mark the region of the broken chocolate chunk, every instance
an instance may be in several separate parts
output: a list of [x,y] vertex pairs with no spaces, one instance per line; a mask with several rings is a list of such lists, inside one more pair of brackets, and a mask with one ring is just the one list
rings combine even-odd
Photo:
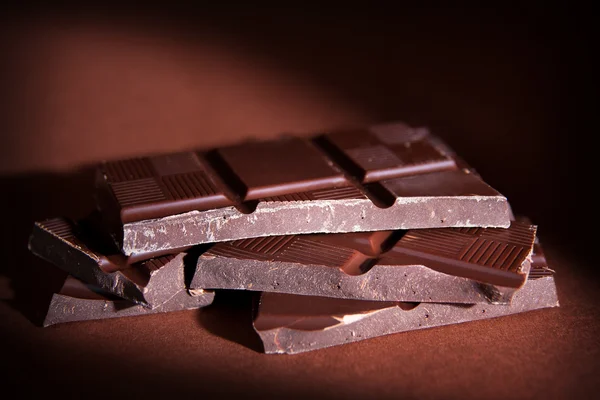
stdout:
[[130,302],[103,291],[69,276],[66,280],[59,293],[54,294],[44,321],[43,326],[46,327],[51,325],[69,322],[136,316],[195,309],[210,305],[215,297],[213,292],[200,290],[192,291],[182,289],[171,298],[157,307],[150,309]]
[[262,341],[266,353],[281,353],[294,354],[367,339],[390,334],[510,315],[533,310],[559,306],[553,274],[547,266],[538,246],[532,271],[526,284],[513,297],[511,304],[507,305],[418,303],[366,301],[295,295],[263,292],[254,322],[254,326]]

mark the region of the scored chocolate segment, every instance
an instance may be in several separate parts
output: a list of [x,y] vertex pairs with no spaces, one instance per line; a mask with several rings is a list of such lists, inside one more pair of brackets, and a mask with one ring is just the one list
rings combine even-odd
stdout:
[[[94,260],[98,267],[102,272],[109,273],[123,269],[126,265],[126,257],[115,252],[111,258],[96,253],[85,244],[81,238],[77,236],[77,226],[71,221],[65,218],[54,218],[52,219],[35,223],[29,245],[31,251],[40,256],[40,252],[44,251],[47,257],[51,256],[62,257],[55,260],[60,263],[63,258],[70,257],[73,250],[77,251],[78,255]],[[41,247],[44,245],[51,244],[53,243],[61,249],[62,254],[49,246]],[[143,283],[144,278],[140,276],[140,283]]]
[[333,167],[323,155],[308,142],[299,138],[283,138],[278,140],[265,142],[254,142],[218,149],[219,153],[232,170],[246,186],[245,200],[256,200],[267,197],[279,196],[340,187],[347,187],[351,185],[341,172]]
[[193,210],[199,211],[236,205],[243,209],[241,202],[268,198],[272,201],[307,201],[316,199],[367,198],[344,177],[310,142],[297,138],[283,138],[275,141],[250,143],[227,147],[204,153],[189,152],[103,163],[103,180],[99,186],[110,191],[114,195],[120,214],[121,221],[125,223],[177,214]]
[[361,232],[342,234],[323,234],[305,235],[304,238],[334,245],[351,248],[363,254],[373,257],[377,257],[384,252],[393,246],[400,236],[398,232],[388,231],[365,232]]
[[84,283],[68,275],[60,292],[53,295],[50,305],[43,324],[44,327],[56,324],[70,322],[146,315],[164,312],[171,312],[201,308],[210,305],[214,298],[214,293],[207,291],[197,291],[189,292],[183,289],[166,302],[157,307],[150,309],[119,298]]
[[469,303],[507,303],[527,278],[535,233],[535,226],[516,222],[507,229],[462,229],[452,228],[429,230],[392,231],[355,234],[277,236],[218,243],[198,258],[196,273],[192,280],[192,287],[214,289],[241,289],[367,300]]
[[377,128],[372,132],[368,130],[360,131],[342,132],[327,134],[317,139],[317,143],[345,170],[363,183],[367,183],[407,176],[411,176],[440,171],[457,169],[454,160],[441,149],[435,146],[422,131],[417,131],[403,124],[396,125],[394,129],[388,129],[383,132]]
[[264,197],[261,200],[265,202],[280,202],[303,201],[326,200],[336,200],[355,199],[368,200],[367,196],[355,187],[351,186],[347,187],[332,188],[317,190],[295,193],[288,194],[277,196]]
[[63,217],[35,223],[29,242],[29,249],[36,255],[54,264],[61,269],[86,282],[122,298],[151,307],[156,307],[168,300],[185,287],[183,260],[185,253],[174,255],[165,255],[129,266],[127,258],[118,252],[103,254],[96,249],[106,249],[105,244],[89,242],[94,236],[81,231],[79,226]]
[[234,201],[226,195],[227,189],[218,184],[218,179],[212,171],[205,167],[207,160],[201,160],[201,156],[193,152],[173,154],[126,160],[106,162],[102,167],[105,182],[101,182],[101,188],[111,191],[115,198],[122,222],[128,222],[161,217],[193,210],[204,210],[234,205]]
[[215,256],[242,259],[253,259],[262,261],[301,264],[311,264],[337,268],[350,275],[357,275],[362,273],[362,269],[380,253],[382,244],[391,236],[392,232],[383,232],[348,234],[348,238],[336,238],[332,239],[327,235],[306,235],[265,237],[241,240],[216,244],[202,256],[209,259]]
[[484,228],[458,228],[411,230],[388,252],[379,261],[379,265],[394,265],[401,264],[422,263],[430,268],[446,273],[500,286],[519,288],[527,278],[528,271],[524,270],[525,262],[531,256],[537,227],[524,223],[514,221],[508,229]]
[[[496,191],[481,180],[479,176],[473,173],[468,169],[461,169],[459,170],[449,170],[415,176],[408,176],[385,180],[379,183],[381,186],[398,198],[436,198],[445,197],[450,198],[455,197],[484,199],[498,195]],[[465,226],[472,226],[468,218]],[[444,216],[440,215],[440,222],[444,222]],[[432,218],[437,217],[434,214]]]

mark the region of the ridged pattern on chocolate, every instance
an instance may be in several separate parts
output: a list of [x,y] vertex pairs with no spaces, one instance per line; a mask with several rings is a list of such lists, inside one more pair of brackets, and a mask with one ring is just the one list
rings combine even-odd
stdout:
[[125,160],[106,162],[104,166],[108,181],[111,183],[123,182],[147,178],[151,178],[153,174],[152,168],[147,159],[143,158],[134,158]]
[[269,237],[265,237],[246,239],[238,240],[231,242],[231,246],[252,252],[271,255],[275,255],[292,241],[294,240],[295,236],[273,236]]
[[514,272],[518,271],[531,250],[535,234],[530,225],[517,222],[513,222],[509,229],[485,228],[466,228],[410,230],[396,246],[400,248],[406,248],[459,260],[469,263]]
[[[114,264],[106,257],[88,248],[86,242],[82,241],[79,230],[79,227],[69,220],[65,218],[54,218],[54,219],[35,223],[38,227],[63,241],[73,250],[75,254],[79,253],[95,260],[100,268],[105,269],[112,270],[116,269]],[[77,262],[74,266],[64,264],[69,257],[65,258],[66,254],[58,255],[66,250],[62,249],[53,249],[54,242],[47,241],[37,243],[51,243],[46,245],[48,253],[52,253],[61,258],[61,265],[57,265],[68,272],[70,267],[76,267]],[[37,241],[41,238],[32,238],[33,241]]]
[[506,240],[516,245],[530,247],[532,243],[532,231],[530,225],[516,222],[513,222],[510,229],[490,228],[486,228],[480,233],[482,238],[497,240]]
[[516,245],[527,246],[531,246],[531,238],[532,232],[530,223],[513,222],[509,229],[491,228],[451,228],[451,230],[458,232],[456,233],[466,234],[474,236],[480,236],[483,238],[495,240],[502,240],[509,241]]
[[276,260],[280,261],[307,264],[313,264],[324,265],[334,267],[343,267],[355,253],[352,249],[342,248],[324,243],[307,240],[300,237],[296,237],[291,243],[276,256]]
[[460,259],[466,262],[476,263],[480,262],[484,264],[491,260],[491,265],[500,258],[501,254],[505,253],[507,249],[514,248],[514,246],[510,246],[504,243],[495,243],[491,241],[478,238],[470,245],[462,250],[460,257]]
[[[116,204],[104,203],[103,208],[113,207],[123,224],[193,211],[201,211],[222,207],[234,206],[244,213],[255,209],[257,201],[291,202],[321,200],[369,199],[378,207],[391,207],[398,196],[420,196],[423,189],[417,186],[404,185],[407,192],[398,193],[383,183],[397,178],[453,169],[457,169],[454,160],[437,147],[426,131],[413,129],[403,124],[373,127],[373,132],[366,130],[332,133],[307,140],[297,137],[261,142],[252,142],[219,148],[204,152],[186,152],[107,162],[102,165],[107,184],[99,186],[104,190],[110,190],[116,199]],[[488,186],[478,181],[468,191],[474,195],[491,190]],[[451,187],[464,185],[464,177],[451,182]],[[450,195],[445,186],[441,184],[442,188],[440,195]]]
[[438,254],[449,257],[454,257],[458,256],[460,252],[472,239],[468,237],[457,235],[447,229],[442,229],[434,230],[429,229],[425,230],[411,230],[405,234],[397,245],[403,247],[425,252],[435,252]]
[[[531,270],[530,269],[529,279],[536,279],[548,276],[552,276],[554,273],[554,271],[548,268],[548,264],[541,246],[537,237],[533,249],[532,257]],[[522,217],[518,219],[527,223],[530,221],[526,218]]]
[[267,201],[308,201],[312,200],[311,192],[303,192],[299,193],[295,193],[279,196],[267,197],[262,200]]
[[61,238],[65,240],[69,240],[75,237],[75,234],[73,230],[73,224],[63,218],[56,218],[37,223],[40,227],[56,236]]
[[208,178],[204,172],[197,171],[199,172],[194,172],[164,176],[161,179],[166,189],[172,198],[173,199],[178,200],[209,196],[217,193],[217,190],[212,182]]
[[527,254],[528,250],[523,247],[478,238],[462,252],[460,260],[471,263],[505,270],[514,271],[518,270]]
[[483,229],[478,227],[474,227],[472,228],[451,228],[455,231],[461,233],[473,235],[476,235]]
[[230,243],[217,243],[204,254],[210,256],[217,256],[229,258],[243,259],[254,260],[267,260],[271,258],[268,255],[251,251],[241,248],[237,247]]
[[538,267],[532,267],[530,271],[528,279],[536,279],[548,276],[552,276],[554,273],[552,270],[544,268]]
[[154,178],[148,178],[139,180],[119,182],[112,185],[113,192],[119,203],[123,207],[156,202],[167,200],[167,198],[156,182]]
[[265,201],[300,201],[323,200],[361,199],[366,199],[366,196],[354,186],[349,186],[349,187],[326,189],[304,192],[288,194],[280,196],[268,197],[261,200]]
[[367,197],[355,187],[351,187],[337,188],[317,190],[312,192],[313,197],[318,200],[328,200],[351,199],[363,199]]

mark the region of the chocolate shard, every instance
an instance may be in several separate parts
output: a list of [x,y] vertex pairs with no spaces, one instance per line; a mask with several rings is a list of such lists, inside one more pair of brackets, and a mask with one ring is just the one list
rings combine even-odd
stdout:
[[168,301],[185,287],[184,274],[184,253],[163,256],[135,264],[129,264],[127,258],[116,251],[103,254],[97,249],[106,247],[100,243],[89,241],[95,237],[79,231],[79,226],[64,218],[56,218],[41,222],[36,222],[29,240],[30,251],[83,281],[115,295],[150,308],[157,307]]
[[459,228],[338,234],[297,235],[247,239],[216,244],[198,258],[197,267],[191,284],[192,288],[223,289],[239,289],[352,299],[387,301],[469,303],[508,303],[515,292],[527,279],[536,230],[535,226],[514,221],[508,229],[488,228],[463,229]]
[[124,300],[86,284],[68,275],[60,292],[53,295],[50,305],[43,324],[44,327],[56,324],[71,322],[135,316],[195,309],[210,305],[214,298],[214,293],[209,291],[189,291],[182,289],[171,298],[159,306],[151,309]]
[[440,141],[424,129],[414,129],[402,124],[389,124],[358,131],[324,134],[311,139],[288,137],[262,142],[252,142],[206,151],[198,151],[106,162],[99,168],[97,201],[109,219],[114,239],[126,255],[166,250],[199,244],[266,236],[317,233],[336,233],[421,228],[458,227],[506,227],[510,224],[507,199],[493,189],[467,167]]
[[485,283],[491,283],[495,285],[516,288],[522,286],[527,278],[527,272],[524,267],[525,261],[530,260],[536,235],[536,226],[521,222],[514,221],[508,229],[492,228],[460,228],[411,230],[388,252],[380,260],[380,265],[390,265],[418,263],[422,263],[431,268],[449,274],[469,278]]
[[537,257],[530,276],[524,287],[515,294],[510,305],[492,305],[474,304],[468,305],[429,303],[382,302],[338,299],[323,297],[302,296],[278,293],[262,293],[260,303],[254,321],[254,327],[263,342],[266,353],[281,353],[294,354],[358,341],[390,334],[510,315],[528,311],[559,306],[553,274],[541,257]]

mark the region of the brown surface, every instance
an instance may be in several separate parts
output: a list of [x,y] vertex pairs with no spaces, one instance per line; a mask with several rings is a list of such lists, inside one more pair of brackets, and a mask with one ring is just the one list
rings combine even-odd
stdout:
[[[29,392],[117,397],[136,394],[162,395],[171,389],[196,397],[209,397],[207,393],[265,394],[325,397],[506,398],[592,397],[598,389],[600,318],[597,265],[581,243],[591,220],[589,191],[579,184],[587,179],[586,132],[593,132],[585,118],[591,114],[591,39],[591,12],[544,8],[496,10],[476,13],[471,10],[323,10],[312,15],[286,10],[229,15],[207,11],[180,13],[187,17],[175,21],[167,10],[111,11],[112,22],[93,17],[33,17],[3,21],[2,108],[0,151],[3,201],[8,208],[3,217],[0,319],[3,385],[14,386],[20,394]],[[561,307],[504,318],[385,337],[298,356],[265,356],[253,350],[259,341],[251,329],[248,294],[235,293],[204,310],[108,321],[86,322],[46,329],[34,327],[30,319],[41,314],[34,301],[50,283],[46,278],[47,265],[26,252],[27,237],[34,220],[66,213],[82,216],[89,206],[93,175],[62,177],[39,171],[160,150],[184,149],[201,145],[226,144],[245,135],[272,136],[281,131],[307,132],[330,127],[352,126],[397,119],[431,126],[492,185],[509,198],[517,213],[530,216],[539,229],[550,266],[555,269]]]
[[[367,234],[327,234],[275,236],[216,243],[199,257],[190,289],[244,289],[304,295],[383,301],[480,303],[489,301],[495,304],[509,302],[515,291],[525,283],[530,269],[529,256],[532,252],[536,235],[536,227],[526,223],[513,221],[509,229],[483,228],[413,229],[406,231],[378,232],[380,253],[374,256],[364,253],[356,239],[369,240]],[[386,250],[382,248],[384,243],[390,244]]]

